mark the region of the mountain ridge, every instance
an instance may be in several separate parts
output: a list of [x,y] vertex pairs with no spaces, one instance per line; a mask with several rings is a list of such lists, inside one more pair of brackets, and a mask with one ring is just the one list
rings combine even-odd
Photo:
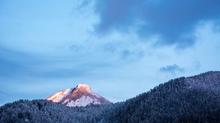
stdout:
[[163,122],[165,123],[169,122],[178,123],[219,123],[220,121],[220,71],[214,71],[188,77],[182,77],[174,79],[169,80],[169,81],[159,85],[148,91],[127,100],[126,101],[113,104],[101,105],[92,105],[84,107],[72,107],[70,108],[61,104],[53,103],[44,100],[24,101],[20,101],[8,104],[0,108],[0,122],[14,121],[19,122],[24,122],[26,118],[27,120],[35,123],[42,122],[57,123],[55,122],[69,123],[73,122],[78,123],[85,123],[83,122],[92,123],[151,123],[159,123]]

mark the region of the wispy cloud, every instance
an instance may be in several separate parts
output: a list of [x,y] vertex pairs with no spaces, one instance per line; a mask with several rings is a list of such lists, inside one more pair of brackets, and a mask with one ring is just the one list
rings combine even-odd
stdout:
[[185,71],[184,68],[182,68],[179,66],[175,64],[171,65],[168,65],[160,68],[160,71],[163,72],[173,74],[183,73]]
[[92,69],[94,69],[98,67],[98,66],[93,63],[89,63],[85,62],[79,63],[78,61],[74,61],[74,59],[68,58],[62,57],[64,58],[57,57],[53,57],[43,58],[43,55],[35,55],[31,54],[4,48],[0,47],[0,54],[1,52],[0,59],[0,68],[1,66],[0,77],[3,78],[16,77],[20,78],[27,77],[31,77],[29,76],[36,77],[57,78],[68,77],[81,76],[85,74]]

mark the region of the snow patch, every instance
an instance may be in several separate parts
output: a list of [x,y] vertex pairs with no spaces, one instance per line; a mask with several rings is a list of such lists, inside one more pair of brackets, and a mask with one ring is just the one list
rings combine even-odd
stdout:
[[66,96],[70,94],[72,89],[65,89],[65,90],[58,92],[46,99],[54,102],[59,102],[65,98]]
[[86,106],[90,104],[102,104],[96,99],[94,99],[88,96],[82,96],[82,97],[74,101],[69,101],[71,102],[67,103],[67,106],[71,106],[69,107],[76,106]]

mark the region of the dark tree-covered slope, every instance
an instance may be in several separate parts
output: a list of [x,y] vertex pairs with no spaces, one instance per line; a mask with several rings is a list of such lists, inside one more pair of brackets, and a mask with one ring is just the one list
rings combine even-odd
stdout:
[[172,80],[164,84],[159,85],[150,91],[142,94],[134,98],[127,100],[124,104],[113,111],[107,116],[105,120],[106,122],[123,123],[164,123],[168,122],[183,123],[189,122],[193,123],[197,122],[204,123],[220,123],[220,72],[209,72],[195,76],[186,78],[184,77]]
[[7,104],[4,106],[0,108],[0,123],[26,123],[24,122],[31,123],[95,123],[99,121],[100,121],[103,116],[103,112],[113,106],[114,105],[110,104],[106,107],[108,105],[101,105],[103,106],[97,105],[90,106],[84,107],[68,107],[64,105],[51,102],[44,100],[37,100],[29,101],[25,100],[21,100],[13,103]]
[[0,123],[17,123],[30,122],[39,123],[43,122],[60,123],[220,123],[220,72],[208,72],[199,75],[187,78],[183,77],[171,80],[167,82],[156,87],[148,92],[139,95],[135,97],[124,102],[114,104],[106,105],[79,107],[72,108],[50,102],[44,100],[24,101],[19,101],[9,104],[4,105],[0,109]]

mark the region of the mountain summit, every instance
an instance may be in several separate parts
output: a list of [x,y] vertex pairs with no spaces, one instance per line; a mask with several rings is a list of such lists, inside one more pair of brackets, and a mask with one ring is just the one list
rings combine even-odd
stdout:
[[111,103],[110,101],[92,91],[91,87],[89,85],[85,84],[78,84],[75,88],[71,88],[60,91],[47,98],[47,100],[58,103],[63,104],[70,107],[79,106],[85,106],[93,104],[107,104]]
[[89,85],[85,84],[79,84],[76,86],[76,90],[77,89],[82,92],[86,93],[87,91],[88,93],[93,91],[91,91],[91,87]]

